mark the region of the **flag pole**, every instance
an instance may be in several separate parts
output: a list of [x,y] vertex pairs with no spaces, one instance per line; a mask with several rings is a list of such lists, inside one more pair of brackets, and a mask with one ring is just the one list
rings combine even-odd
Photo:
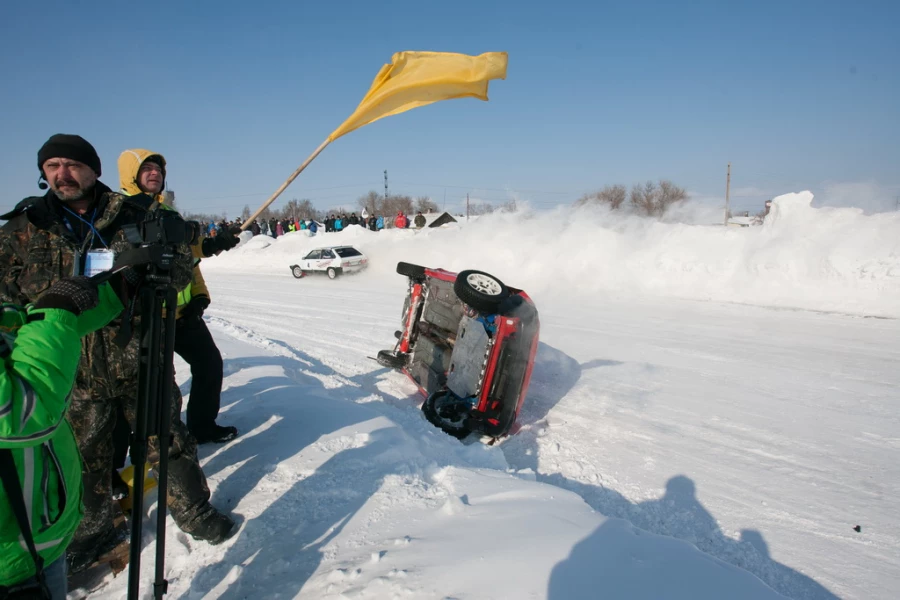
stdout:
[[266,201],[247,219],[241,225],[241,231],[246,230],[255,219],[271,204],[275,201],[296,178],[324,149],[332,140],[328,138],[319,145],[319,146],[291,175],[275,192],[270,198]]

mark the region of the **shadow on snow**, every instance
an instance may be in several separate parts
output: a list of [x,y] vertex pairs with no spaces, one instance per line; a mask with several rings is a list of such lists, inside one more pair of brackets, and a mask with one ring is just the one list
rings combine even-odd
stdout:
[[[616,490],[569,479],[559,473],[541,474],[538,469],[539,446],[538,439],[545,417],[576,384],[585,370],[623,365],[620,361],[597,359],[581,364],[567,355],[542,343],[536,359],[531,385],[520,419],[523,429],[514,438],[501,446],[511,467],[518,469],[530,469],[536,473],[536,480],[574,492],[596,511],[613,519],[622,519],[645,531],[688,541],[707,554],[754,574],[778,593],[797,599],[836,599],[835,595],[813,579],[774,560],[768,553],[768,547],[760,531],[743,529],[739,541],[728,537],[720,529],[716,520],[697,499],[694,481],[683,475],[674,476],[668,481],[665,494],[659,499],[634,504]],[[618,521],[610,520],[573,548],[569,557],[554,569],[549,588],[549,600],[597,598],[597,590],[610,590],[609,584],[617,581],[618,590],[630,598],[661,598],[651,578],[644,582],[616,580],[625,570],[615,571],[615,561],[609,561],[609,550],[604,544]],[[676,590],[662,590],[662,596],[671,595]]]
[[[251,490],[265,496],[268,488],[281,495],[271,500],[259,514],[246,520],[218,563],[203,566],[193,579],[188,596],[209,592],[224,582],[226,587],[218,591],[223,599],[251,597],[272,586],[269,578],[277,578],[279,592],[291,596],[299,592],[321,563],[323,549],[380,487],[387,469],[372,469],[372,462],[398,444],[401,433],[397,427],[384,427],[360,436],[350,432],[336,441],[337,451],[324,462],[307,472],[279,471],[280,464],[314,445],[319,439],[342,429],[377,418],[380,414],[365,404],[341,403],[339,409],[325,404],[345,396],[349,399],[376,392],[376,380],[382,369],[352,379],[352,387],[326,390],[318,376],[332,376],[335,371],[318,361],[294,350],[297,358],[272,356],[230,359],[225,361],[225,374],[256,367],[280,367],[285,375],[260,377],[223,392],[223,406],[228,405],[228,419],[246,433],[224,449],[206,449],[205,474],[221,474],[211,501],[221,509],[234,510]],[[297,480],[285,491],[284,477]]]

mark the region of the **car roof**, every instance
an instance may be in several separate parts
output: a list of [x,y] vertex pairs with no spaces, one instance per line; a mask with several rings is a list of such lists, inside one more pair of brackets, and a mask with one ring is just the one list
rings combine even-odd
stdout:
[[349,245],[336,245],[332,246],[326,246],[314,248],[313,250],[330,249],[352,248],[356,250],[359,250],[354,247],[355,246]]

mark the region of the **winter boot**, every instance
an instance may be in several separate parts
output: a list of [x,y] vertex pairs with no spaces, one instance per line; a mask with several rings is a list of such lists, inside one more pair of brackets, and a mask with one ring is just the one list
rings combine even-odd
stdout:
[[77,574],[99,563],[108,563],[116,573],[122,570],[126,567],[129,559],[130,531],[123,516],[119,515],[113,527],[100,533],[89,536],[69,545],[66,554],[69,574]]
[[229,538],[237,529],[234,521],[229,517],[221,513],[208,502],[210,496],[205,477],[194,456],[182,456],[169,462],[169,478],[168,501],[171,515],[181,530],[197,539],[205,540],[212,544],[218,544]]
[[196,439],[198,444],[215,443],[224,443],[233,440],[238,436],[238,432],[236,428],[231,426],[221,426],[215,424],[210,428],[191,432]]
[[218,511],[208,502],[203,508],[197,518],[181,527],[183,531],[190,534],[195,539],[206,541],[212,545],[218,545],[231,537],[238,529],[236,522],[230,517]]

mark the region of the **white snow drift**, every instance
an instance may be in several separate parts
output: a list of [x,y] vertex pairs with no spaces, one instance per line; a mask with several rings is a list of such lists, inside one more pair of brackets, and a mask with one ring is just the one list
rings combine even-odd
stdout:
[[[214,299],[206,318],[225,357],[222,423],[236,425],[243,435],[225,446],[204,446],[201,453],[216,505],[241,516],[239,534],[218,548],[190,539],[169,522],[167,574],[172,598],[270,598],[669,599],[774,598],[871,600],[900,597],[900,419],[896,410],[900,376],[900,321],[858,315],[898,316],[900,216],[811,207],[809,193],[780,197],[763,227],[744,229],[668,224],[592,211],[497,215],[446,229],[373,233],[359,229],[309,238],[298,232],[276,240],[258,237],[202,265]],[[368,358],[392,343],[407,282],[393,271],[398,260],[454,269],[482,268],[531,293],[541,314],[541,342],[518,434],[497,445],[451,439],[424,421],[414,385]],[[288,266],[316,244],[356,243],[372,260],[367,273],[335,279],[291,277]],[[122,598],[126,578],[105,579],[91,597]],[[150,590],[153,550],[148,526],[143,591]],[[180,360],[175,363],[181,389],[189,392],[189,370]],[[773,305],[850,314],[772,310]]]

